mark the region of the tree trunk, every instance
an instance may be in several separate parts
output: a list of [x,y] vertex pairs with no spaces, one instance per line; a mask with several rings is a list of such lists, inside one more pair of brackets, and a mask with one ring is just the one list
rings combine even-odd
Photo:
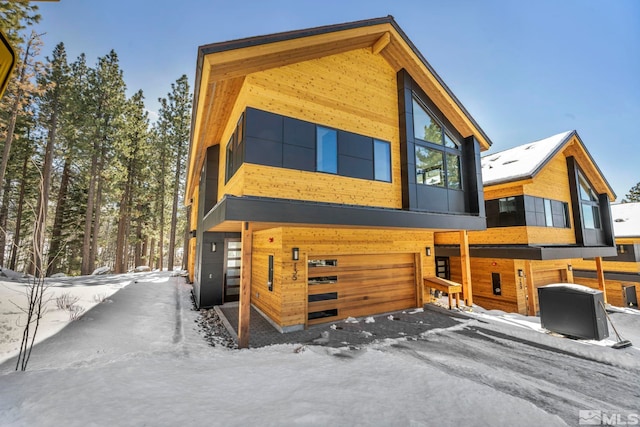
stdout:
[[184,235],[183,255],[182,262],[182,270],[188,270],[188,262],[191,255],[189,252],[190,232],[191,209],[191,205],[186,208],[186,217]]
[[123,273],[126,271],[127,235],[129,216],[129,194],[130,190],[129,179],[128,179],[121,199],[119,213],[117,233],[114,272],[117,273]]
[[17,255],[20,244],[22,223],[22,217],[24,205],[24,201],[26,190],[26,179],[28,168],[28,163],[31,156],[25,156],[22,169],[22,180],[20,186],[19,197],[16,216],[16,220],[14,238],[12,246],[9,267],[12,270],[16,271]]
[[7,229],[8,215],[9,195],[11,187],[11,180],[7,180],[4,185],[4,188],[2,194],[2,203],[0,206],[0,266],[4,266]]
[[53,152],[55,144],[56,132],[58,121],[58,112],[54,109],[50,120],[47,144],[46,143],[44,161],[41,178],[42,184],[40,187],[42,192],[38,200],[36,211],[42,213],[35,218],[37,222],[35,225],[34,238],[35,242],[42,244],[39,251],[34,251],[33,258],[33,263],[35,270],[44,277],[45,272],[49,268],[43,268],[43,263],[45,234],[50,188],[51,173],[53,158]]
[[145,265],[143,257],[143,248],[144,248],[142,232],[142,224],[140,218],[136,223],[136,236],[134,254],[134,268],[138,266]]
[[82,250],[82,256],[81,275],[88,275],[93,272],[91,260],[92,234],[93,229],[92,225],[94,214],[95,191],[98,168],[98,159],[100,152],[100,147],[97,138],[94,143],[91,163],[90,180],[87,198],[87,208],[85,216],[83,245]]
[[177,219],[177,210],[179,194],[182,159],[181,160],[182,144],[180,141],[177,148],[176,173],[175,171],[173,190],[173,198],[171,220],[170,236],[168,252],[168,270],[173,272],[175,249]]
[[102,171],[102,161],[101,159],[98,174],[98,180],[96,193],[95,208],[94,220],[93,227],[93,243],[90,250],[89,264],[91,271],[95,270],[96,266],[96,262],[98,245],[98,239],[100,228],[101,207],[102,201],[103,183],[103,179],[101,175]]
[[56,273],[59,258],[59,254],[62,244],[62,238],[63,216],[66,209],[68,188],[70,176],[70,171],[71,163],[70,156],[67,156],[63,169],[61,178],[60,187],[58,193],[50,246],[48,260],[47,277],[55,273]]
[[151,238],[149,246],[149,265],[151,269],[155,269],[157,265],[154,261],[155,249],[155,238]]

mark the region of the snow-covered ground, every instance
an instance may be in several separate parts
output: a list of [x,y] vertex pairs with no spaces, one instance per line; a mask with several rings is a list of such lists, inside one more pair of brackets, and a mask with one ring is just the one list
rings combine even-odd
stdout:
[[[246,350],[232,350],[208,345],[196,329],[197,312],[191,309],[190,288],[182,278],[163,273],[139,273],[134,275],[106,276],[100,286],[113,286],[121,289],[34,349],[27,372],[14,372],[11,360],[0,366],[0,425],[21,426],[236,425],[297,426],[301,425],[446,426],[530,426],[578,425],[580,410],[604,411],[605,417],[619,415],[623,421],[640,412],[640,349],[640,316],[634,313],[615,313],[614,320],[618,329],[637,346],[617,351],[601,344],[566,339],[544,333],[534,319],[478,309],[454,327],[429,331],[422,336],[383,340],[362,348],[334,348],[293,344]],[[95,281],[94,277],[73,279],[69,291],[79,291],[83,281]],[[90,304],[97,283],[86,285]]]
[[[36,342],[40,342],[60,331],[71,321],[72,315],[70,311],[57,308],[56,299],[67,293],[75,301],[74,305],[80,308],[80,313],[87,311],[100,302],[110,303],[109,296],[133,282],[137,278],[135,274],[119,275],[115,281],[113,276],[99,276],[67,277],[52,279],[46,279],[44,298],[46,300],[44,316],[39,325],[36,337]],[[26,318],[24,310],[27,304],[27,289],[31,284],[31,280],[9,270],[2,268],[4,281],[0,279],[0,363],[13,356],[19,351]]]

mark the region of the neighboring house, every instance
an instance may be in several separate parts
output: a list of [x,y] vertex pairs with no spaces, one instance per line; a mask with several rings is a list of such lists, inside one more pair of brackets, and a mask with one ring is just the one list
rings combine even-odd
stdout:
[[190,272],[196,304],[202,308],[240,299],[240,335],[246,339],[249,301],[282,331],[298,329],[315,323],[421,306],[428,295],[422,280],[435,275],[434,234],[439,231],[456,231],[464,242],[467,231],[486,228],[480,166],[480,151],[490,148],[490,140],[390,16],[382,18],[211,44],[199,48],[185,201],[191,208]]
[[[536,287],[550,283],[573,282],[572,258],[614,256],[615,251],[609,204],[616,196],[575,131],[569,131],[541,140],[482,157],[482,171],[487,222],[487,231],[469,233],[469,245],[474,301],[484,308],[533,315],[539,311]],[[439,276],[457,281],[460,277],[459,252],[455,235],[436,234],[436,258]]]
[[[617,253],[613,256],[601,258],[602,268],[605,281],[607,299],[610,304],[618,306],[637,306],[640,299],[640,203],[613,204],[611,208]],[[596,260],[590,259],[573,260],[574,270],[574,282],[592,287],[597,287],[598,278]]]

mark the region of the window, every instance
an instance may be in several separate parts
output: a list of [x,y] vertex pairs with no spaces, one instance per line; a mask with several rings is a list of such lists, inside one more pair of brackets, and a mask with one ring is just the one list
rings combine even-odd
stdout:
[[551,204],[551,200],[547,199],[544,199],[545,222],[546,227],[553,227],[553,218]]
[[318,171],[337,174],[338,170],[338,164],[337,160],[338,156],[337,143],[337,134],[336,130],[318,126],[316,130],[316,166]]
[[578,176],[580,199],[582,214],[583,226],[587,229],[600,229],[601,227],[599,201],[597,194],[593,189],[587,180],[582,174],[581,172],[578,172]]
[[517,211],[516,198],[514,197],[506,197],[508,198],[503,198],[499,199],[499,211],[501,214],[504,213],[514,213]]
[[570,224],[568,216],[568,203],[559,201],[530,196],[524,196],[520,195],[485,201],[485,203],[488,227],[521,226],[531,226],[565,228],[570,228]]
[[441,124],[437,122],[427,110],[417,99],[413,97],[413,114],[415,146],[416,182],[420,184],[435,186],[458,190],[462,189],[460,152],[458,143],[449,135]]
[[226,149],[226,167],[225,182],[228,182],[241,166],[244,161],[244,116],[241,115],[234,132],[231,136]]
[[391,168],[390,145],[388,142],[378,140],[374,140],[374,180],[391,182]]

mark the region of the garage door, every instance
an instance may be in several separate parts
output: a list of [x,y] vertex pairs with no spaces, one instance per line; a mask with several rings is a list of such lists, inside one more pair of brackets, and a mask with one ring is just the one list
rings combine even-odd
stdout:
[[554,283],[563,283],[567,282],[566,278],[566,274],[565,270],[561,269],[554,270],[533,271],[534,291],[534,300],[535,308],[534,312],[537,313],[539,312],[539,307],[537,291],[538,287]]
[[357,317],[416,307],[417,303],[415,258],[414,254],[386,254],[382,255],[334,255],[310,256],[308,263],[308,325],[352,317]]

